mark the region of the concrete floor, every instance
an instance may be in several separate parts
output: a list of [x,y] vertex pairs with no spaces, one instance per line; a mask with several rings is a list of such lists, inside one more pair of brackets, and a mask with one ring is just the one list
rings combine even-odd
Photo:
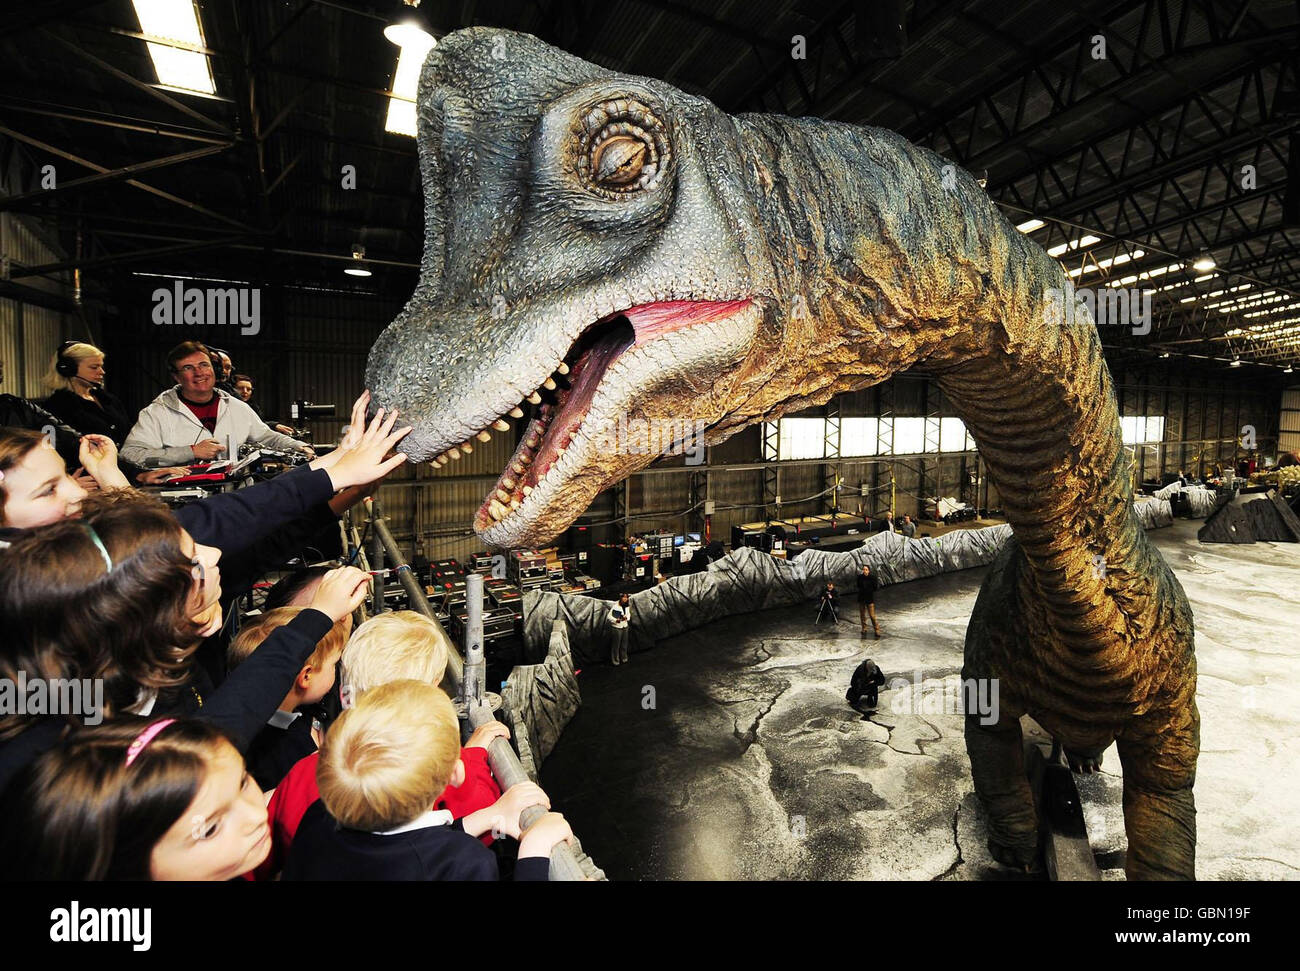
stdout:
[[[579,675],[584,704],[542,770],[542,784],[611,879],[1017,879],[988,858],[982,815],[974,798],[960,716],[945,701],[944,687],[959,675],[966,623],[986,570],[976,569],[882,589],[877,598],[884,638],[861,638],[852,596],[838,629],[813,625],[814,608],[788,608],[735,618],[659,643],[624,667],[592,666]],[[1198,522],[1181,521],[1151,534],[1185,587],[1196,617],[1202,745],[1197,784],[1199,879],[1295,879],[1300,876],[1300,826],[1294,811],[1300,787],[1300,547],[1278,544],[1200,546],[1195,537]],[[1077,778],[1094,855],[1105,879],[1124,879],[1120,762],[1112,746],[1100,775]],[[922,685],[882,691],[877,712],[868,721],[848,707],[843,697],[851,671],[863,656],[873,656],[888,678]]]

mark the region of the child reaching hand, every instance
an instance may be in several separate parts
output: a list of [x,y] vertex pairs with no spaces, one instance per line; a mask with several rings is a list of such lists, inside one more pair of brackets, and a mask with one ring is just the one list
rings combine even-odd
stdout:
[[[319,740],[310,711],[299,711],[320,702],[334,686],[336,666],[340,659],[351,623],[351,615],[346,615],[335,623],[319,642],[296,676],[291,687],[277,710],[254,738],[245,755],[247,766],[263,791],[271,791],[298,761],[317,750]],[[253,654],[274,631],[289,623],[306,608],[300,607],[281,607],[269,611],[246,624],[227,650],[227,669],[232,672]]]

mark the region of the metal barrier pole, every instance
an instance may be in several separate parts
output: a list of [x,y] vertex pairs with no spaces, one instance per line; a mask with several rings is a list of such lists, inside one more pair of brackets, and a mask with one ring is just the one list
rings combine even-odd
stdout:
[[[472,652],[467,666],[457,652],[450,652],[444,678],[457,696],[466,699],[467,718],[473,730],[496,719],[482,695],[484,673],[482,619],[482,575],[472,574],[467,579],[467,608],[469,612],[469,629],[466,636],[466,646],[477,645],[477,659]],[[382,517],[378,504],[367,498],[366,507],[374,535],[378,537],[414,609],[437,622],[434,612],[428,603],[427,595],[416,579]],[[489,764],[503,791],[516,784],[531,781],[507,740],[495,737],[487,747]],[[549,873],[551,881],[583,881],[586,876],[568,844],[561,843],[552,848]],[[520,814],[521,829],[526,828],[547,812],[542,806],[531,806]],[[472,700],[465,687],[477,681],[477,697]],[[477,600],[469,598],[473,583],[477,588]]]

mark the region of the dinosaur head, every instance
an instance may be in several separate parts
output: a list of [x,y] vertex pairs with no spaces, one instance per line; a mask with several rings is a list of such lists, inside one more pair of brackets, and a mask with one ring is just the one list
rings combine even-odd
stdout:
[[[525,34],[471,28],[448,36],[428,55],[418,95],[419,149],[426,210],[425,248],[418,287],[402,313],[385,331],[371,352],[366,379],[378,405],[397,407],[414,430],[401,447],[413,461],[441,461],[464,443],[524,420],[523,440],[476,517],[475,528],[493,546],[542,542],[566,527],[600,491],[657,458],[646,448],[619,448],[619,427],[707,428],[720,439],[739,383],[758,379],[745,366],[764,330],[766,282],[730,119],[710,104],[656,81],[620,75],[572,57]],[[711,135],[708,145],[693,141],[700,131]]]
[[[568,55],[526,34],[472,27],[446,36],[425,61],[417,100],[418,142],[426,215],[423,260],[416,292],[372,348],[366,379],[376,406],[397,407],[414,429],[402,447],[412,460],[445,464],[474,443],[523,421],[522,441],[476,515],[474,529],[494,547],[539,544],[566,528],[599,492],[648,464],[683,431],[712,444],[763,417],[828,399],[850,373],[859,387],[899,368],[896,359],[864,367],[862,354],[828,346],[815,321],[843,315],[839,309],[780,298],[818,275],[803,272],[828,234],[819,225],[839,218],[795,196],[803,183],[827,177],[804,158],[810,179],[782,178],[778,157],[802,155],[800,122],[764,129],[761,115],[732,118],[708,102],[659,81],[616,73]],[[835,273],[855,279],[854,294],[879,294],[862,270],[872,256],[845,251],[829,259]],[[630,441],[623,429],[649,429],[644,441]],[[816,375],[803,365],[815,353],[823,355]]]

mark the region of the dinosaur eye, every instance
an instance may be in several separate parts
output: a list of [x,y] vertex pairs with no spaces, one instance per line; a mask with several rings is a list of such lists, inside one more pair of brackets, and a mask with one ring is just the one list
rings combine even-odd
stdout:
[[593,152],[592,177],[597,183],[609,187],[625,186],[637,180],[644,168],[648,151],[647,145],[635,137],[627,135],[613,135],[596,145]]
[[576,163],[578,175],[590,191],[609,199],[620,199],[651,188],[661,180],[671,157],[665,126],[646,105],[631,99],[619,99],[591,108],[582,119]]

